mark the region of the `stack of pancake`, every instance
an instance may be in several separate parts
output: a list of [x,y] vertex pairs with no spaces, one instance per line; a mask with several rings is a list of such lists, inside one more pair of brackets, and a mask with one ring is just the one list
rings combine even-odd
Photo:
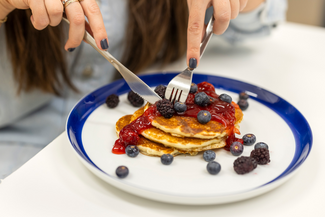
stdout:
[[[160,156],[164,154],[171,154],[174,156],[181,154],[186,154],[195,155],[202,151],[215,149],[224,147],[226,144],[226,140],[231,133],[235,132],[239,133],[239,124],[244,116],[242,112],[237,106],[235,112],[236,122],[234,127],[228,128],[218,122],[212,120],[206,124],[200,124],[196,118],[180,116],[175,115],[171,118],[167,119],[162,116],[156,117],[152,122],[152,127],[143,131],[140,136],[140,139],[137,146],[142,154],[152,156]],[[148,104],[138,110],[132,115],[127,115],[119,119],[116,124],[116,132],[119,136],[119,133],[123,128],[123,127],[140,117],[149,106]]]

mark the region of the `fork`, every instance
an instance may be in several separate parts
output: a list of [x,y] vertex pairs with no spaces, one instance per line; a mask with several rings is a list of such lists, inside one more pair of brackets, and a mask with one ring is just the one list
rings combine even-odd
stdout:
[[[191,83],[192,85],[193,68],[188,67],[182,72],[173,78],[169,83],[166,89],[165,96],[165,98],[171,101],[172,102],[178,102],[185,103],[185,102],[190,91]],[[210,19],[206,29],[206,31],[202,41],[200,45],[200,58],[201,58],[205,50],[207,45],[211,38],[213,34],[213,29],[214,17],[213,15]]]

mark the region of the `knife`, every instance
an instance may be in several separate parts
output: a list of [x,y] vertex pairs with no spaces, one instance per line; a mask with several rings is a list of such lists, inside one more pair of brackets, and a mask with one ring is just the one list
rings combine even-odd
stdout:
[[[130,87],[130,89],[136,93],[148,102],[152,104],[153,104],[157,101],[161,100],[161,97],[156,93],[144,82],[136,75],[128,69],[116,59],[107,51],[100,50],[97,46],[95,41],[91,34],[90,35],[86,29],[84,36],[84,40],[88,43],[106,59],[111,63],[122,76]],[[71,23],[64,17],[63,16],[63,20],[69,24]],[[86,25],[88,24],[88,27],[89,25],[86,21]]]

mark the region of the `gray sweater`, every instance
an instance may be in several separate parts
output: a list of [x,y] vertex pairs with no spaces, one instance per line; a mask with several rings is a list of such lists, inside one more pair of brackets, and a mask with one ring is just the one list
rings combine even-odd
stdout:
[[[68,53],[68,61],[69,71],[73,82],[82,93],[77,94],[65,87],[63,97],[58,97],[35,90],[27,93],[23,92],[19,96],[15,93],[17,87],[13,77],[10,57],[7,52],[4,28],[0,28],[0,141],[7,141],[24,142],[44,145],[48,143],[60,133],[64,131],[65,122],[69,112],[76,102],[84,95],[112,81],[114,69],[110,64],[88,45],[84,43],[72,53]],[[239,17],[232,21],[227,31],[222,37],[226,38],[230,43],[235,43],[243,40],[247,38],[262,36],[270,34],[273,24],[284,20],[286,8],[286,0],[268,0],[255,11],[248,13],[239,15]],[[127,18],[127,13],[126,0],[106,0],[101,2],[100,6],[108,35],[110,46],[109,50],[116,58],[120,58],[123,50],[125,30]]]

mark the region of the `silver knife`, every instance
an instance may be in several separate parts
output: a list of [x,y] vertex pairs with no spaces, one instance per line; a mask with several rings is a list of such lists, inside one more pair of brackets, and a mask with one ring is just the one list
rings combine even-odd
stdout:
[[[95,41],[93,37],[86,31],[85,30],[84,39],[87,43],[88,43],[96,50],[115,67],[120,73],[123,77],[129,86],[132,91],[133,91],[150,103],[153,104],[157,101],[161,100],[161,97],[156,93],[144,82],[137,76],[128,69],[111,55],[109,52],[100,50],[97,46]],[[63,20],[70,24],[70,23],[67,19],[63,17]]]

